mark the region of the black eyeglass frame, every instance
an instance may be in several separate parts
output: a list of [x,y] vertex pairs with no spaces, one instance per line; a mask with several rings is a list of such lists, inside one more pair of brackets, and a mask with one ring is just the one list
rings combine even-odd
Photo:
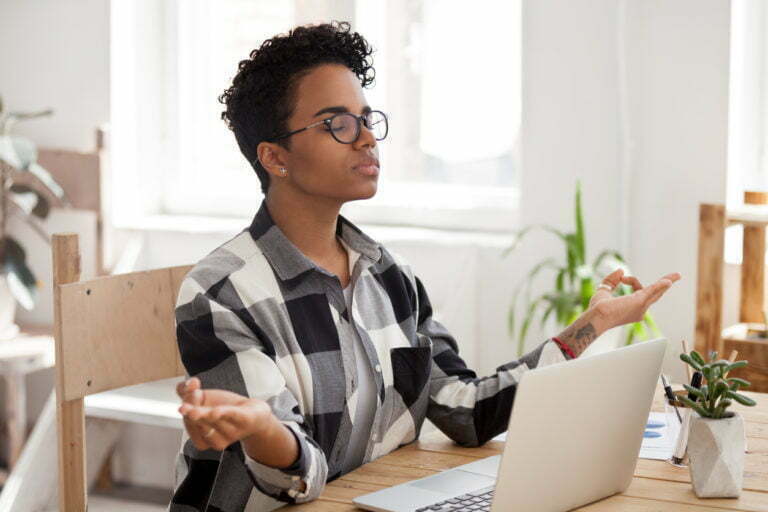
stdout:
[[[351,144],[356,142],[359,138],[361,131],[361,124],[364,124],[370,131],[373,127],[369,127],[365,120],[366,117],[376,112],[381,114],[384,119],[386,129],[384,135],[380,138],[375,138],[378,141],[385,139],[388,134],[388,117],[383,111],[377,110],[372,110],[365,114],[357,115],[350,112],[340,112],[328,118],[311,124],[307,126],[276,137],[271,138],[269,142],[280,140],[322,124],[328,125],[328,130],[336,141],[342,144]],[[356,135],[352,141],[346,142],[339,140],[331,128],[332,121],[337,117],[343,115],[352,116],[356,121]]]

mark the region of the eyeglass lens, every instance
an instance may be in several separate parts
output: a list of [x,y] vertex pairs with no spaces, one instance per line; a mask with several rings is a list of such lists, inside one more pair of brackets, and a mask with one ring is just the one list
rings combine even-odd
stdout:
[[[341,114],[334,117],[331,122],[330,129],[332,133],[340,142],[347,143],[351,143],[355,141],[359,135],[358,131],[360,127],[358,120],[353,114]],[[365,118],[366,127],[372,131],[376,140],[381,140],[386,137],[388,129],[386,117],[380,112],[376,111],[371,111]]]

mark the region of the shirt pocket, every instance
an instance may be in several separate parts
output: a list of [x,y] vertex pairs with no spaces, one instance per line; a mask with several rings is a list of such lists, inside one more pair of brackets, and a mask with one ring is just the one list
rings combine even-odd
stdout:
[[399,347],[391,349],[390,355],[391,359],[393,379],[393,386],[400,396],[413,417],[417,436],[426,415],[429,396],[429,382],[432,360],[432,354],[431,339],[419,337],[419,346],[413,347]]

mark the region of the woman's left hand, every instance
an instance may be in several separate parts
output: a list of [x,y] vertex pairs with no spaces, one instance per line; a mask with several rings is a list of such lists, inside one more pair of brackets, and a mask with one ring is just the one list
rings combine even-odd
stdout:
[[[650,305],[657,301],[673,284],[681,278],[680,273],[667,274],[651,285],[644,287],[635,276],[624,276],[622,269],[618,269],[606,277],[602,282],[605,286],[599,287],[590,299],[589,310],[595,310],[608,328],[641,321]],[[633,293],[622,296],[613,296],[614,289],[621,283],[632,286]]]

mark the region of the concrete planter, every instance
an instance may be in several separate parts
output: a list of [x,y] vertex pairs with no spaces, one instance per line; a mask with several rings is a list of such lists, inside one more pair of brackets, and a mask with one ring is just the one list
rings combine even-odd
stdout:
[[745,441],[744,419],[738,414],[730,418],[714,419],[704,418],[693,412],[692,413],[688,444],[689,466],[694,491],[697,497],[702,498],[716,497],[723,498],[735,498],[740,496],[743,484]]

